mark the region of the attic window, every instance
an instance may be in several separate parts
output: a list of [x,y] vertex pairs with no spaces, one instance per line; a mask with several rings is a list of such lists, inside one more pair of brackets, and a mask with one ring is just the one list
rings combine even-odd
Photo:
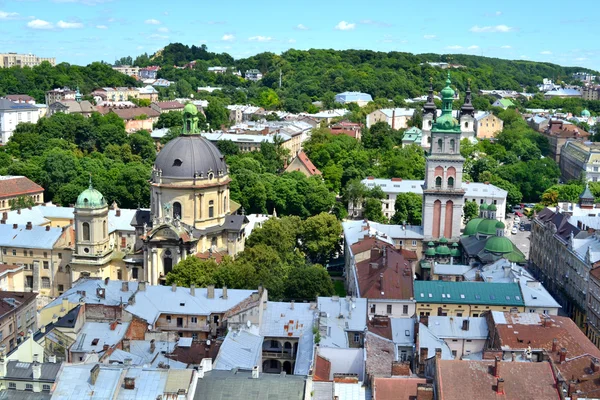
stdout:
[[429,292],[429,297],[432,298],[432,294],[430,293]]
[[410,335],[410,331],[409,330],[405,330],[405,336],[409,337]]
[[420,293],[420,296],[423,297],[424,297],[424,293]]
[[506,300],[510,300],[510,296],[506,296]]
[[181,307],[185,306],[185,303],[180,303],[180,306],[183,306]]
[[182,165],[182,160],[180,159],[175,159],[173,163],[173,167],[174,166],[178,167]]
[[480,300],[481,298],[479,294],[476,294],[475,297],[477,300]]
[[448,297],[446,298],[451,298],[451,295],[449,294],[445,295]]
[[97,345],[99,341],[99,338],[95,338],[91,343],[93,346]]
[[515,296],[516,301],[517,300],[520,300],[520,296]]
[[496,295],[490,294],[490,300],[495,300],[496,297],[494,296]]
[[461,299],[464,299],[465,297],[464,293],[463,295],[462,293],[460,296]]

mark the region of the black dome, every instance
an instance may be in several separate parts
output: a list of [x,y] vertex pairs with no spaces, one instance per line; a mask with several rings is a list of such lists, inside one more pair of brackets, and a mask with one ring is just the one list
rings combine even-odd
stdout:
[[193,179],[196,173],[198,177],[206,179],[209,172],[213,172],[217,178],[221,171],[223,175],[227,173],[227,166],[221,153],[216,146],[201,136],[193,135],[195,136],[181,136],[169,141],[157,155],[154,165],[156,169],[161,170],[163,177],[172,178]]

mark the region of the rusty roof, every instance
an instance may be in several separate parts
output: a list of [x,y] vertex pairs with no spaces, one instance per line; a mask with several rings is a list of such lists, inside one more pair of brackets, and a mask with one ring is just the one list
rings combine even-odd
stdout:
[[374,316],[373,318],[369,319],[367,323],[367,327],[368,331],[387,339],[392,341],[392,328],[390,318],[386,316]]
[[330,381],[331,366],[331,362],[326,358],[318,354],[317,355],[315,360],[315,364],[313,380],[316,381]]
[[164,110],[184,109],[184,104],[181,103],[177,101],[164,101],[162,102],[156,102],[155,104],[160,108]]
[[44,192],[44,188],[32,181],[26,177],[22,176],[5,176],[0,178],[0,198],[6,198],[20,196],[25,195],[42,193]]
[[148,118],[157,117],[161,114],[157,111],[156,111],[149,107],[137,107],[133,108],[110,108],[109,111],[111,111],[118,115],[121,119],[126,120],[131,120],[137,117],[139,117],[144,115]]
[[370,257],[356,264],[355,266],[360,293],[360,297],[372,299],[386,299],[409,300],[414,298],[412,269],[401,253],[388,244],[372,249]]
[[376,377],[373,383],[374,400],[412,400],[416,399],[417,393],[417,385],[427,383],[426,379],[420,378],[390,378]]
[[[531,363],[527,362],[500,362],[500,372],[497,378],[494,373],[494,361],[472,360],[437,360],[437,372],[438,396],[439,400],[452,400],[475,399],[481,400],[490,399],[518,400],[527,399],[560,399],[555,380],[550,363],[546,362]],[[504,379],[504,394],[500,395],[496,391],[498,377]]]
[[322,175],[321,171],[316,168],[316,167],[308,157],[303,151],[300,151],[297,156],[300,162],[301,162],[311,175]]

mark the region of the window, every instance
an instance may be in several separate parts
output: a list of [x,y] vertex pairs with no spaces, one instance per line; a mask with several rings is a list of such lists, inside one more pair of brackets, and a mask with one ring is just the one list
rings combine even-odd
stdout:
[[64,286],[63,284],[59,284],[58,286],[58,290],[59,292],[63,292],[64,290]]
[[437,144],[438,152],[442,152],[443,147],[443,143],[441,138],[439,138]]
[[169,315],[167,315],[166,318],[167,323],[171,323],[171,316]]
[[43,385],[42,386],[42,390],[45,391],[50,391],[51,387],[50,385],[45,384]]
[[27,251],[25,250],[23,250],[23,254],[26,258],[27,256]]
[[214,202],[215,201],[211,200],[209,202],[209,218],[213,218],[214,216]]
[[216,247],[217,245],[217,237],[215,236],[214,235],[211,239],[211,246]]
[[448,180],[448,186],[449,188],[453,188],[454,186],[454,179],[453,177],[449,177]]
[[42,277],[42,288],[45,289],[50,289],[50,278],[46,277]]
[[457,312],[456,315],[458,317],[462,317],[463,313],[461,312]]
[[43,268],[45,269],[49,269],[49,262],[47,261],[43,261]]
[[478,313],[474,313],[473,315],[474,319],[475,317],[479,317],[479,314]]
[[14,249],[12,249],[12,255],[15,256],[16,256],[16,250]]
[[29,256],[32,257],[33,257],[33,251],[29,251]]
[[441,188],[442,184],[442,178],[438,176],[435,180],[435,184],[436,188]]
[[196,333],[192,333],[192,338],[194,341],[198,340],[198,334]]
[[191,317],[190,319],[191,323],[196,324],[197,324],[198,320],[197,322],[197,317]]
[[88,222],[84,222],[82,225],[82,240],[89,241],[90,239],[90,227]]
[[457,352],[456,350],[452,350],[452,357],[455,358],[457,357]]
[[354,333],[354,343],[360,343],[360,334],[358,333]]
[[473,341],[468,339],[465,341],[469,343]]
[[47,258],[48,257],[47,252],[44,252],[43,255],[44,258]]
[[174,202],[173,205],[173,218],[177,219],[181,219],[182,215],[182,208],[181,203],[177,202]]
[[412,245],[414,248],[417,244],[417,241],[415,240],[412,241]]
[[59,252],[58,255],[58,259],[62,259],[62,253]]
[[14,382],[9,382],[8,387],[10,389],[16,389],[16,383]]
[[451,152],[454,153],[455,151],[455,141],[456,140],[452,139],[450,141]]
[[387,308],[387,314],[392,314],[392,305],[389,305],[388,303]]
[[408,305],[403,305],[403,312],[402,310],[403,315],[409,314],[408,313]]
[[134,279],[138,279],[138,268],[132,268],[132,278]]
[[369,311],[373,314],[377,313],[376,312],[376,304],[372,304],[371,307],[371,311]]

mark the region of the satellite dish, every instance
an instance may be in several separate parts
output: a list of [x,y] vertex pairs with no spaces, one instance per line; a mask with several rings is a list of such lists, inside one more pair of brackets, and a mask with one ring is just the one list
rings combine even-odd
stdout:
[[208,346],[210,346],[211,343],[210,339],[207,339],[206,344]]
[[247,323],[246,322],[248,328],[250,328],[252,324],[251,325],[251,321],[248,320]]
[[153,326],[152,325],[148,325],[148,330],[150,330],[150,332],[153,328]]

